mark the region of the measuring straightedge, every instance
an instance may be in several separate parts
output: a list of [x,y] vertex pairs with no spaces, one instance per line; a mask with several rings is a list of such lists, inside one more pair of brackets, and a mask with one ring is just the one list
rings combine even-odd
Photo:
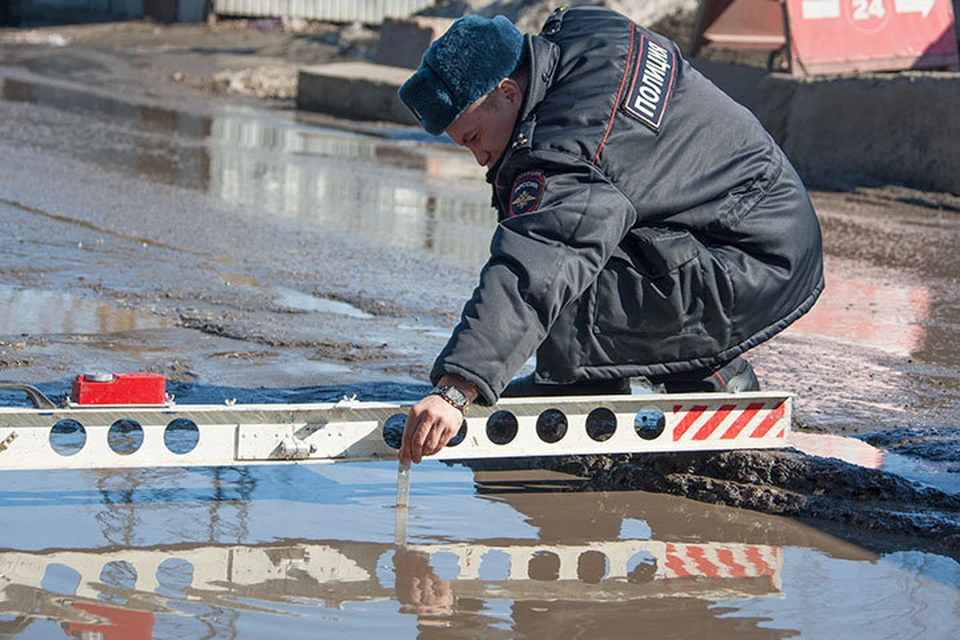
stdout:
[[[26,392],[33,408],[0,407],[0,470],[113,468],[177,466],[211,466],[377,460],[395,460],[409,405],[345,399],[335,403],[301,404],[202,405],[176,404],[164,395],[164,378],[147,374],[109,374],[105,377],[78,376],[68,404],[58,407],[33,386],[0,382],[0,389]],[[551,397],[504,399],[493,407],[469,406],[459,434],[440,452],[430,458],[441,460],[543,456],[779,448],[788,447],[792,412],[792,396],[775,392],[748,392],[736,394],[721,393]]]

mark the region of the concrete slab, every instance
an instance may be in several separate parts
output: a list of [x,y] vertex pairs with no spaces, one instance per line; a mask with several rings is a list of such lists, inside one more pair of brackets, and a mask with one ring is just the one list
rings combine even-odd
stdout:
[[925,190],[960,194],[960,120],[957,116],[960,99],[960,74],[911,72],[900,74],[878,74],[822,80],[816,79],[798,81],[778,76],[770,76],[761,87],[764,106],[784,93],[791,96],[786,108],[775,113],[763,108],[758,114],[806,179],[820,185],[843,187],[866,182],[897,183]]
[[415,125],[416,121],[397,96],[397,90],[412,73],[410,69],[358,61],[303,67],[299,72],[296,104],[298,109],[325,113],[339,117],[362,120],[394,122]]
[[956,107],[960,102],[960,74],[944,72],[908,72],[849,76],[798,78],[785,74],[770,74],[760,69],[694,60],[695,66],[723,90],[750,109],[781,146],[806,182],[814,186],[844,188],[855,185],[898,184],[925,190],[960,194],[960,120],[956,116]]
[[[960,101],[960,73],[914,72],[838,77],[798,78],[784,74],[770,74],[761,69],[696,60],[694,64],[732,97],[751,109],[786,152],[806,182],[812,186],[844,188],[855,185],[898,184],[920,189],[960,194],[960,119],[954,113]],[[395,95],[399,87],[413,73],[410,69],[363,62],[347,62],[303,68],[300,72],[297,105],[299,109],[317,111],[348,118],[416,125],[416,121]]]

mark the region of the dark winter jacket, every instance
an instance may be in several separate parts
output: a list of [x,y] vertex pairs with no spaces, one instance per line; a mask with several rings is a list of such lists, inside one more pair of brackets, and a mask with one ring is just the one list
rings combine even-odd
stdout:
[[444,373],[455,373],[479,387],[480,402],[493,403],[524,362],[537,351],[537,380],[544,383],[677,373],[726,361],[773,336],[810,309],[823,288],[820,226],[803,184],[781,150],[749,111],[737,104],[685,61],[675,43],[603,8],[578,8],[556,12],[538,36],[526,36],[530,81],[511,145],[488,174],[500,219],[480,281],[454,333],[433,367],[434,382]]

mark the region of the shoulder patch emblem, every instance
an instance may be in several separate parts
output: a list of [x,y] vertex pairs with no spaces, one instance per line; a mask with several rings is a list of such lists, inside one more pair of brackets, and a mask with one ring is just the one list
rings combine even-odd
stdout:
[[631,84],[622,108],[629,114],[639,120],[655,132],[659,133],[661,124],[666,113],[668,102],[676,75],[676,57],[674,53],[642,35],[639,47],[639,53]]
[[543,170],[530,170],[519,175],[514,182],[510,197],[510,217],[517,216],[529,213],[536,209],[540,202],[544,187],[545,178]]

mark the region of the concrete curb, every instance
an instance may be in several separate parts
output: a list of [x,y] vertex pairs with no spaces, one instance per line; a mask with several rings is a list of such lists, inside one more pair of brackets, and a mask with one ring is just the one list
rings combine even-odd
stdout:
[[853,184],[900,184],[919,189],[960,194],[960,73],[910,72],[839,77],[796,78],[785,74],[769,74],[761,69],[697,61],[695,65],[725,91],[750,109],[783,148],[807,183],[818,186],[843,187]]
[[[813,183],[829,184],[838,177],[855,182],[872,181],[899,183],[921,189],[960,194],[960,77],[955,74],[910,74],[870,76],[822,81],[801,82],[772,76],[760,87],[760,102],[755,112],[795,163],[800,173]],[[786,109],[773,111],[768,105],[777,103],[779,94],[790,95]]]
[[[763,69],[695,60],[693,64],[730,95],[753,111],[782,147],[808,185],[845,188],[854,185],[899,184],[914,188],[960,195],[960,118],[956,109],[960,102],[960,74],[912,72],[844,77],[797,78],[783,74],[769,74]],[[300,73],[297,98],[298,109],[322,112],[341,117],[413,125],[417,124],[395,94],[412,70],[358,61],[303,68]]]
[[296,106],[301,110],[320,112],[349,119],[392,122],[416,126],[416,121],[397,96],[398,89],[412,73],[410,69],[358,61],[354,62],[336,63],[302,68],[299,73]]

